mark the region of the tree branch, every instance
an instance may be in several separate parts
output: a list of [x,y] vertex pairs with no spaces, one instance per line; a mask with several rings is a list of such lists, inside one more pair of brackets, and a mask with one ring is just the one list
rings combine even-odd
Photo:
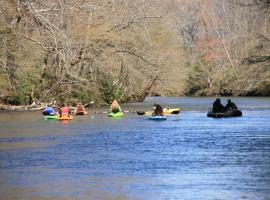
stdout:
[[126,53],[134,56],[140,59],[146,63],[152,66],[155,66],[156,68],[157,64],[153,63],[152,63],[143,57],[133,52],[126,50],[117,50],[119,51],[114,51],[114,53]]

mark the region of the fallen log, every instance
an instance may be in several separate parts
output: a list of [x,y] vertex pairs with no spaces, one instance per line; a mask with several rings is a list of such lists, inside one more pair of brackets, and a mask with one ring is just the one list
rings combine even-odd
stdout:
[[20,111],[27,111],[42,110],[48,105],[53,105],[54,107],[53,103],[36,103],[35,101],[30,105],[25,105],[17,106],[4,104],[0,104],[0,110],[13,111],[15,112]]
[[45,108],[47,106],[35,105],[30,105],[16,106],[10,105],[0,104],[0,110],[13,111],[26,111],[37,110],[41,110]]
[[[35,101],[30,105],[25,105],[17,106],[4,104],[0,104],[0,110],[11,111],[15,112],[24,111],[29,111],[42,110],[46,108],[46,106],[50,106],[54,108],[55,109],[60,109],[60,107],[56,105],[55,106],[55,102],[45,103],[39,103],[41,102],[36,103]],[[94,105],[93,101],[92,103],[91,101],[90,103],[83,105],[88,108]],[[76,107],[74,107],[70,106],[69,108],[73,113],[76,109]]]
[[[46,108],[46,105],[30,105],[16,106],[10,105],[0,104],[0,110],[9,111],[17,112],[24,111],[29,111],[42,110]],[[69,108],[73,113],[76,108],[77,107],[69,107]],[[60,108],[56,106],[51,106],[56,109],[60,109]]]

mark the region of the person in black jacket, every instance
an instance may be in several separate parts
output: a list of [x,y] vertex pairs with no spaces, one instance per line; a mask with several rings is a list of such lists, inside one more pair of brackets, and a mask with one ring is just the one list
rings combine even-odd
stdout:
[[214,101],[213,106],[213,112],[225,112],[226,110],[225,106],[221,103],[220,98],[218,98]]
[[238,109],[235,103],[232,102],[231,99],[228,99],[227,105],[226,106],[226,110],[237,110]]

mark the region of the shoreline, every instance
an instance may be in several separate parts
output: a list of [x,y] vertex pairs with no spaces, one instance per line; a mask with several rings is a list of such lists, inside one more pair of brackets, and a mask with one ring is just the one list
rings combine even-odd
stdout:
[[[6,104],[0,103],[0,113],[13,112],[31,112],[40,111],[44,109],[46,104],[44,103],[41,105],[22,105],[14,106],[16,105]],[[270,96],[150,96],[146,98],[150,98],[176,98],[203,98],[201,99],[210,98],[222,98],[227,99],[232,98],[239,98],[243,99],[248,98],[270,98]],[[94,110],[94,111],[99,113],[103,112],[107,112],[106,110],[108,109],[110,105],[103,105],[95,106],[94,104],[90,105],[91,104],[85,104],[89,106],[85,106],[86,110]],[[135,101],[133,102],[125,102],[120,104],[125,106],[124,107],[129,104],[133,104],[142,103],[146,101],[140,102],[142,101]],[[126,110],[126,112],[137,112],[134,110]],[[71,106],[73,107],[70,107],[71,110],[75,110],[76,107]],[[54,105],[52,107],[56,108],[60,108]]]

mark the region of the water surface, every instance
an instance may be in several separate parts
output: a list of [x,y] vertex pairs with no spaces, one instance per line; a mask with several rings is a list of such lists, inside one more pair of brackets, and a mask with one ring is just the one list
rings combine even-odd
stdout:
[[94,114],[90,109],[90,115],[77,117],[72,121],[64,123],[52,120],[47,121],[42,118],[39,112],[0,113],[0,199],[93,199],[145,199],[149,200],[166,199],[269,199],[270,189],[270,98],[232,98],[243,111],[243,118],[212,119],[205,116],[214,98],[186,98],[152,97],[141,103],[128,104],[123,106],[125,110],[150,110],[153,103],[160,103],[165,106],[180,106],[182,111],[179,115],[173,115],[168,117],[167,121],[158,122],[149,120],[144,116],[139,116],[134,113],[127,113],[123,119],[110,119],[104,114]]

